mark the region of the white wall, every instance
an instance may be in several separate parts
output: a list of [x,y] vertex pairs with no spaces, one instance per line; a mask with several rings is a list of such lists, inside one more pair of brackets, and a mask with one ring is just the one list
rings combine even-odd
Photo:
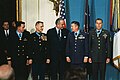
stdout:
[[44,29],[43,33],[44,31],[46,33],[48,29],[49,29],[55,26],[55,21],[57,18],[57,17],[54,10],[53,9],[53,3],[48,0],[22,0],[22,21],[25,21],[26,23],[26,29],[30,31],[32,31],[30,30],[36,28],[34,27],[35,23],[35,22],[39,20],[44,22],[44,27],[45,25]]

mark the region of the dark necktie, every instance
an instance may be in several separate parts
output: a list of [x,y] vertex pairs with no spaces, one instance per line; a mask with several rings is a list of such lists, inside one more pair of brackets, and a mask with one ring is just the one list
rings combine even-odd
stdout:
[[8,33],[6,29],[5,32],[6,30],[6,37],[8,37]]
[[20,40],[22,36],[20,32],[19,36]]
[[97,31],[97,37],[99,37],[100,33],[100,31]]
[[59,38],[60,41],[61,39],[60,32],[60,28],[58,31],[58,34],[57,34]]
[[97,31],[98,34],[100,31]]

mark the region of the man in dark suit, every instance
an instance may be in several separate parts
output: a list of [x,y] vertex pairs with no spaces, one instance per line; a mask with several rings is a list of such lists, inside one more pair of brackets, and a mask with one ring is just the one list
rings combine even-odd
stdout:
[[96,22],[96,29],[89,32],[89,62],[92,63],[93,76],[93,80],[98,80],[98,73],[100,70],[100,80],[105,80],[106,62],[107,63],[111,62],[110,61],[110,54],[111,52],[110,47],[111,49],[110,44],[110,34],[107,30],[103,29],[102,30],[103,20],[99,18],[97,18],[95,22]]
[[51,71],[51,80],[57,80],[57,73],[59,73],[59,80],[63,80],[64,73],[65,67],[65,61],[66,63],[65,59],[65,55],[66,45],[67,36],[69,32],[67,29],[63,28],[64,26],[64,20],[62,18],[58,18],[56,21],[56,27],[53,28],[48,30],[47,35],[48,45],[48,49],[49,59],[47,59],[47,61],[48,63],[50,59]]
[[1,39],[0,40],[1,40],[1,44],[3,51],[7,58],[9,64],[11,64],[10,61],[11,57],[10,59],[10,53],[9,55],[8,50],[10,46],[9,47],[10,43],[10,40],[12,36],[13,32],[14,31],[10,28],[9,23],[7,20],[5,21],[3,21],[1,30],[0,31],[0,35]]
[[73,21],[72,23],[71,21],[71,26],[72,32],[70,32],[67,39],[66,54],[66,58],[67,62],[71,62],[71,68],[77,68],[75,67],[80,68],[81,67],[82,68],[86,67],[84,65],[84,61],[86,63],[88,60],[88,37],[86,33],[79,30],[80,25],[79,22],[75,21]]
[[33,34],[32,32],[30,40],[31,42],[31,49],[32,55],[31,53],[32,63],[32,76],[33,80],[45,80],[45,67],[46,59],[47,53],[46,55],[47,51],[46,53],[47,49],[47,38],[46,34],[42,33],[44,26],[43,22],[39,21],[37,21],[35,25],[36,30]]
[[25,25],[25,23],[21,21],[18,21],[16,24],[17,29],[12,36],[12,37],[10,52],[12,60],[12,67],[13,67],[15,72],[15,76],[16,80],[27,80],[28,76],[27,65],[29,61],[26,60],[30,57],[29,56],[30,45],[29,43],[30,41],[29,42],[30,34],[30,33],[26,31],[24,31]]

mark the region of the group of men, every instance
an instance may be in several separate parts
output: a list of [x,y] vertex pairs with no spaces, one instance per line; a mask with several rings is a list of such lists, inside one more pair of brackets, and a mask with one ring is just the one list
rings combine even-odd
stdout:
[[25,29],[25,23],[21,21],[16,22],[16,28],[10,28],[9,23],[8,21],[4,21],[0,32],[0,64],[10,64],[13,68],[15,72],[15,79],[18,80],[27,80],[29,73],[30,73],[29,66],[32,65],[32,76],[33,80],[45,80],[46,64],[50,64],[50,76],[51,80],[65,80],[64,75],[65,71],[69,68],[85,68],[84,62],[85,63],[90,62],[92,65],[93,80],[98,80],[98,73],[100,69],[100,80],[105,80],[105,75],[106,63],[110,63],[110,55],[111,51],[110,42],[110,35],[108,31],[102,28],[103,20],[99,18],[97,18],[95,22],[96,26],[96,28],[88,33],[81,31],[79,22],[75,21],[71,21],[71,29],[72,31],[67,30],[64,26],[64,21],[62,18],[58,18],[55,23],[56,25],[55,27],[48,30],[46,34],[42,32],[44,27],[44,23],[38,20],[35,24],[36,31],[35,32],[31,34],[27,31]]

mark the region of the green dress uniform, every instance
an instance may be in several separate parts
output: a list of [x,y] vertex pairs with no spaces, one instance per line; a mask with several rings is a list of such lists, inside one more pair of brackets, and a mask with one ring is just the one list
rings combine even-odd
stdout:
[[107,30],[103,29],[102,29],[99,31],[95,29],[95,30],[90,31],[89,34],[89,56],[92,60],[92,64],[93,74],[93,80],[98,80],[98,72],[100,69],[100,77],[101,79],[99,80],[105,80],[105,76],[106,66],[106,59],[109,58],[110,58],[111,49],[110,51],[111,47],[110,46],[110,34]]

